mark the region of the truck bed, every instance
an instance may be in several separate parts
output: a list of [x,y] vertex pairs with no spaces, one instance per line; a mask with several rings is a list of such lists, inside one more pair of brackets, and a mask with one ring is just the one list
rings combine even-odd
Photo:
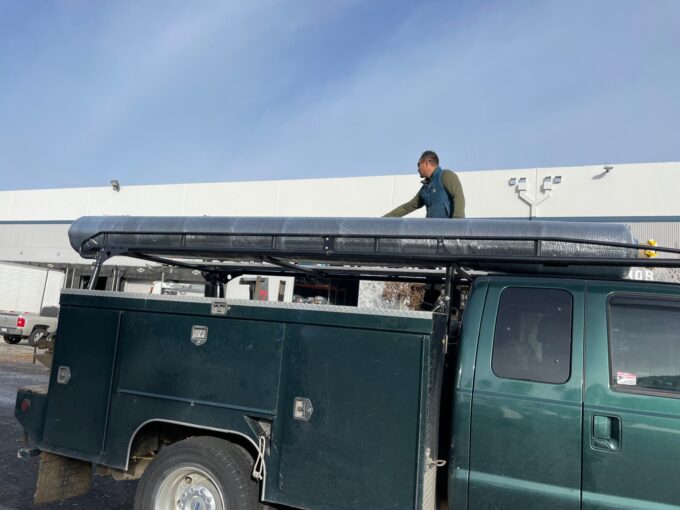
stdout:
[[267,430],[266,473],[263,496],[266,501],[302,508],[346,509],[428,507],[433,505],[435,470],[430,464],[437,451],[439,400],[446,321],[441,315],[423,312],[364,310],[350,307],[219,300],[208,298],[136,295],[95,291],[64,291],[61,298],[60,333],[56,346],[43,429],[35,439],[42,450],[125,470],[132,445],[140,430],[159,422],[238,434],[256,446],[260,434]]

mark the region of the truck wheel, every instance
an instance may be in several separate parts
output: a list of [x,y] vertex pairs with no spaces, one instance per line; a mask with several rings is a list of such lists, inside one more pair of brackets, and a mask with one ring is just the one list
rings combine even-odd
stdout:
[[33,346],[37,345],[38,340],[43,337],[46,333],[46,329],[39,327],[35,327],[29,336],[27,340],[29,346]]
[[135,510],[205,509],[210,510],[257,510],[261,509],[258,499],[258,483],[250,477],[251,464],[240,450],[239,446],[217,438],[206,436],[188,438],[163,448],[144,473],[137,488],[134,506]]
[[17,344],[21,341],[21,337],[19,336],[9,335],[5,335],[4,337],[4,341],[9,344]]

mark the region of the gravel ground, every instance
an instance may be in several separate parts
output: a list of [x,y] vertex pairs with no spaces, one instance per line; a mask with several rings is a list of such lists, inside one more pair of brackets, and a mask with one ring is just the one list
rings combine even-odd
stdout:
[[38,458],[27,459],[18,459],[16,453],[22,446],[22,429],[13,416],[16,393],[17,388],[25,385],[46,384],[48,380],[48,370],[41,365],[32,363],[33,349],[23,343],[16,345],[9,345],[0,339],[0,510],[49,510],[73,508],[87,508],[101,510],[120,510],[132,508],[136,482],[116,482],[108,477],[94,477],[92,490],[86,495],[68,500],[37,506],[32,503],[38,467]]

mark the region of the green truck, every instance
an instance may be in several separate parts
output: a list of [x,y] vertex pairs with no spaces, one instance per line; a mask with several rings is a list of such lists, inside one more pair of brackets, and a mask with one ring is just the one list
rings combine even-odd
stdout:
[[[381,219],[85,217],[74,222],[69,234],[74,249],[95,261],[93,282],[103,261],[121,255],[202,271],[209,283],[206,297],[138,295],[91,290],[63,290],[59,325],[48,388],[19,388],[15,413],[30,441],[20,455],[40,454],[36,503],[85,494],[95,471],[119,479],[138,479],[135,509],[225,509],[290,508],[316,510],[448,509],[679,509],[680,399],[680,285],[623,280],[626,268],[633,266],[678,267],[677,258],[638,258],[640,248],[624,226],[530,221]],[[441,294],[433,311],[411,311],[225,299],[220,285],[236,274],[253,273],[253,263],[261,274],[421,283]]]

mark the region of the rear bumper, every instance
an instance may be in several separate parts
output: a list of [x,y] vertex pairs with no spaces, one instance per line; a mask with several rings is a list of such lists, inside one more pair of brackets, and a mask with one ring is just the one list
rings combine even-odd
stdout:
[[4,326],[0,326],[0,335],[23,336],[21,337],[25,336],[24,333],[24,329],[22,328],[8,327]]

